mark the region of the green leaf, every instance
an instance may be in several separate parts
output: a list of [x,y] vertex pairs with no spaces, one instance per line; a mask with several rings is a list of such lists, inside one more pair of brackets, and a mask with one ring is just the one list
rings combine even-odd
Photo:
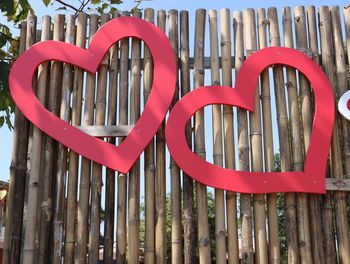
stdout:
[[68,9],[65,7],[60,7],[55,10],[57,11],[65,11]]
[[110,14],[112,14],[118,11],[118,9],[113,7],[111,7],[109,11]]
[[91,0],[91,3],[95,5],[97,5],[101,3],[101,0]]
[[111,4],[122,4],[123,2],[124,1],[118,0],[110,0]]
[[50,4],[51,0],[42,0],[46,7]]
[[15,10],[14,6],[15,8],[14,0],[1,0],[0,3],[0,10],[6,13],[5,15],[7,16],[11,16],[14,15],[15,11]]
[[1,48],[6,45],[7,41],[7,37],[4,35],[0,34],[0,48]]
[[4,116],[0,116],[0,127],[2,127],[5,121],[5,117]]

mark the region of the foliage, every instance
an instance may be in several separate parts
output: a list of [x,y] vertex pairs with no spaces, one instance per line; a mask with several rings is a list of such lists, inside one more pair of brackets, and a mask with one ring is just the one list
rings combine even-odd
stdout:
[[[278,225],[280,245],[280,249],[281,263],[288,263],[288,250],[286,232],[284,206],[284,195],[281,193],[277,193],[277,200],[278,220]],[[277,172],[281,172],[281,161],[280,154],[275,154],[274,157],[275,171]]]
[[[10,131],[13,127],[11,123],[11,115],[14,111],[15,107],[9,91],[8,82],[9,69],[17,57],[18,55],[18,36],[13,36],[11,32],[10,28],[17,26],[17,24],[25,19],[30,14],[34,14],[35,12],[30,4],[28,0],[0,0],[0,13],[7,18],[8,24],[6,25],[0,23],[0,128],[6,123]],[[41,0],[42,4],[46,6],[57,4],[59,5],[56,11],[70,11],[75,13],[75,15],[81,12],[97,12],[101,14],[106,12],[113,13],[119,10],[116,7],[124,2],[120,0],[78,0],[74,1],[52,0]],[[143,0],[134,0],[135,4],[131,11],[139,9],[139,6]]]
[[[208,214],[209,230],[211,246],[211,250],[212,262],[215,263],[215,199],[213,193],[208,192],[207,196],[208,202]],[[168,194],[166,200],[166,239],[167,243],[166,247],[167,257],[167,262],[170,263],[171,261],[171,203],[170,194]],[[143,202],[140,207],[140,213],[141,217],[140,226],[140,246],[142,250],[144,248],[145,234],[145,206]],[[197,230],[197,223],[195,220],[195,230]],[[143,251],[141,251],[141,257],[143,257]]]

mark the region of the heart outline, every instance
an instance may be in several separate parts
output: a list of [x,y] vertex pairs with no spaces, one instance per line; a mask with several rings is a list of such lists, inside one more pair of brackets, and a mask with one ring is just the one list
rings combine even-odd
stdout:
[[[23,53],[16,61],[12,67],[9,77],[9,83],[11,94],[16,104],[24,115],[41,130],[72,150],[89,159],[117,171],[127,173],[153,137],[161,124],[168,110],[175,92],[176,76],[176,60],[170,42],[164,33],[156,26],[142,19],[130,17],[121,17],[112,20],[103,25],[96,33],[87,49],[83,49],[67,43],[56,41],[46,41],[35,44]],[[152,55],[154,64],[154,75],[152,89],[142,115],[128,135],[118,147],[114,145],[88,135],[64,121],[47,110],[40,102],[33,92],[32,82],[36,69],[42,63],[53,60],[64,62],[77,66],[91,73],[96,73],[100,63],[111,46],[118,41],[129,36],[145,41]]]
[[[245,60],[236,78],[235,88],[220,86],[206,86],[198,88],[184,96],[174,107],[169,116],[165,131],[167,146],[172,157],[180,168],[187,174],[198,182],[216,188],[245,193],[303,192],[314,193],[325,193],[325,173],[334,120],[334,97],[331,85],[324,73],[316,64],[303,53],[289,48],[277,47],[270,47],[258,51]],[[254,112],[254,96],[259,75],[265,68],[275,64],[287,65],[295,68],[304,74],[309,80],[313,88],[315,96],[315,113],[310,144],[306,155],[304,171],[276,172],[257,172],[239,171],[226,169],[207,162],[196,155],[189,148],[185,136],[185,127],[192,115],[198,110],[208,105],[215,104],[225,104],[239,107]]]

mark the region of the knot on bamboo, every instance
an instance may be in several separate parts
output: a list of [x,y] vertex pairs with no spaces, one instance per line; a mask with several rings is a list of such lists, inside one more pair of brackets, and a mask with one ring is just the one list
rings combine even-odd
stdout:
[[266,19],[264,19],[261,24],[264,25],[270,25],[270,20]]
[[299,247],[302,248],[311,248],[311,243],[306,241],[300,241],[299,243]]
[[285,83],[285,85],[287,89],[292,88],[296,88],[296,87],[293,82],[289,81]]
[[197,69],[192,72],[197,73],[202,75],[203,74],[204,74],[205,71],[202,69]]
[[227,44],[231,44],[231,41],[229,40],[223,40],[220,42],[220,46],[223,46]]
[[17,165],[15,165],[11,164],[9,168],[9,169],[14,171],[17,172],[26,172],[27,170],[27,166]]
[[203,246],[206,247],[210,244],[210,240],[207,238],[203,238],[198,240],[198,244]]
[[226,236],[226,231],[222,230],[220,231],[216,234],[216,238],[218,238]]
[[260,205],[265,205],[266,203],[267,202],[263,199],[254,199],[254,203],[258,203]]

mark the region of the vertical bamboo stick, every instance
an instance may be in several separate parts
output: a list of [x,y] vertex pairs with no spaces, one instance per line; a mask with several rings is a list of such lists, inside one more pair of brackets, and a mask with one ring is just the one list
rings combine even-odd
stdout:
[[[215,253],[216,263],[226,263],[226,240],[225,217],[225,211],[224,190],[219,189],[215,189],[215,235],[216,241],[215,245],[216,255]],[[209,13],[210,39],[210,51],[211,73],[211,81],[212,85],[220,85],[220,71],[219,60],[217,18],[217,10],[210,10]],[[214,164],[220,167],[223,167],[222,124],[221,110],[222,106],[220,105],[212,105],[213,147],[213,158]]]
[[[122,264],[126,263],[126,231],[126,217],[127,195],[127,175],[122,173],[118,173],[118,185],[117,208],[117,262]],[[129,48],[129,39],[124,39],[121,41],[120,54],[120,71],[119,94],[119,125],[128,125],[128,70]],[[121,16],[129,16],[129,12],[123,12]],[[119,144],[122,142],[123,138],[119,138]]]
[[[103,259],[104,263],[108,264],[112,264],[114,256],[113,250],[114,246],[114,237],[115,193],[115,177],[116,175],[114,170],[107,168],[106,171],[106,185],[105,208],[105,215],[103,255]],[[107,125],[116,125],[117,104],[118,80],[119,60],[118,56],[119,50],[119,44],[117,43],[112,46],[110,50],[109,67],[108,71],[109,75],[108,94],[108,100],[107,121]],[[116,144],[116,138],[109,138],[108,141],[111,144]],[[120,16],[116,11],[113,15],[113,18],[116,18]]]
[[[311,245],[314,263],[324,263],[325,259],[323,246],[322,219],[320,204],[320,195],[309,194],[309,214],[313,217],[309,217],[311,238]],[[303,129],[304,149],[304,156],[309,146],[312,127],[312,114],[310,85],[306,77],[299,72],[299,83],[300,91],[299,91],[302,128]],[[306,52],[308,48],[306,28],[306,20],[304,7],[300,6],[294,9],[294,15],[296,42],[296,48],[302,51]],[[309,41],[312,54],[318,55],[317,33],[315,20],[309,19]],[[312,57],[316,59],[316,56]],[[316,64],[317,60],[315,60]]]
[[[335,50],[334,48],[336,58],[335,63],[336,61],[336,68],[338,83],[338,95],[339,97],[343,94],[348,90],[347,76],[346,71],[345,55],[342,32],[341,24],[340,20],[339,7],[331,7],[331,11],[333,31],[333,35]],[[350,126],[349,128],[349,123],[345,118],[341,117],[342,129],[343,140],[343,144],[344,166],[346,179],[350,177],[350,159],[349,132]],[[345,10],[344,15],[347,16],[346,8]]]
[[[264,150],[265,172],[274,172],[274,155],[273,134],[271,110],[270,82],[269,77],[269,70],[267,69],[262,72],[260,79],[261,81],[261,98],[263,117],[263,126]],[[268,194],[267,197],[268,232],[269,250],[269,263],[280,263],[280,252],[277,207],[277,194]],[[269,23],[266,19],[266,10],[261,7],[258,11],[258,24],[259,46],[260,49],[267,47],[267,35],[266,27]]]
[[[226,194],[226,204],[227,226],[227,239],[228,261],[229,264],[238,263],[239,259],[238,242],[237,204],[237,198],[235,193],[227,191]],[[222,60],[222,84],[229,87],[232,87],[232,78],[231,41],[230,10],[226,8],[221,10],[220,11],[221,46]],[[234,142],[233,107],[224,105],[223,108],[224,135],[225,167],[229,169],[236,169],[234,149],[235,149]]]
[[[91,195],[89,235],[89,253],[88,262],[92,264],[93,263],[99,263],[100,230],[100,224],[101,202],[102,174],[102,165],[97,163],[93,163],[92,167],[91,186]],[[108,55],[102,60],[98,70],[98,76],[96,93],[95,112],[95,119],[94,124],[100,126],[105,125],[106,105],[106,95],[107,79],[108,59]],[[101,25],[105,24],[110,19],[109,14],[103,14],[101,17]]]
[[[155,263],[155,224],[155,177],[154,144],[154,140],[153,138],[145,150],[144,155],[145,162],[144,163],[145,185],[145,237],[144,248],[145,264],[151,264]],[[153,64],[152,55],[145,44],[144,51],[144,94],[143,92],[144,100],[144,106],[148,100],[151,89],[153,78]],[[150,8],[146,8],[144,12],[144,16],[145,20],[154,24],[154,10]]]
[[[297,94],[297,83],[295,70],[291,68],[287,68],[287,81],[286,85],[288,92],[289,113],[291,122],[291,142],[293,162],[293,171],[303,171],[304,164],[303,160],[302,145],[299,109]],[[312,256],[310,231],[309,222],[308,197],[306,193],[299,193],[296,195],[297,207],[298,231],[300,259],[301,263],[313,263]],[[290,6],[282,9],[282,16],[284,36],[284,47],[293,48],[292,19]]]
[[[322,197],[323,224],[323,229],[325,240],[325,247],[326,263],[336,263],[337,259],[335,242],[335,238],[333,214],[333,207],[332,194],[328,193]],[[330,24],[330,18],[329,11],[328,7],[323,7],[319,9],[319,24],[320,38],[326,38],[321,43],[321,55],[324,54],[325,58],[324,59],[322,55],[322,62],[320,59],[320,64],[322,63],[322,68],[326,73],[332,86],[334,83],[334,73],[331,65],[332,58],[327,59],[327,54],[331,49],[331,41],[326,40],[331,37]],[[333,141],[334,134],[332,137],[330,159],[330,171],[332,168],[332,156],[336,153],[333,153],[332,148],[337,148],[335,147]],[[333,135],[335,131],[337,134],[338,125],[336,121],[333,125],[337,126],[333,128]],[[334,172],[331,170],[331,174]]]
[[[42,175],[41,178],[43,185],[41,192],[41,207],[39,211],[40,221],[40,227],[38,231],[39,243],[38,258],[37,260],[39,263],[43,263],[43,259],[47,256],[47,242],[49,230],[49,224],[51,223],[52,217],[51,219],[52,214],[51,205],[52,203],[48,188],[45,188],[45,182],[48,182],[51,175],[47,175],[46,177]],[[38,98],[43,105],[45,105],[46,96],[47,90],[47,84],[49,68],[49,63],[45,63],[40,65],[38,69]],[[43,150],[42,145],[45,145],[45,139],[40,129],[34,127],[33,132],[33,136],[35,140],[33,145],[38,152],[37,154],[40,160],[36,160],[34,165],[38,171],[39,174],[41,169],[44,165],[44,160],[41,159]],[[42,22],[42,32],[41,41],[50,40],[51,16],[44,16]]]
[[[250,264],[254,263],[253,241],[252,236],[252,219],[251,196],[250,194],[240,194],[240,206],[242,242],[242,263],[246,264]],[[248,130],[248,123],[247,112],[243,109],[237,108],[238,124],[238,145],[239,169],[242,171],[249,171],[249,153]],[[243,23],[242,12],[235,11],[233,15],[234,19],[234,38],[235,60],[236,77],[244,59],[244,50],[243,27]]]
[[[27,165],[29,161],[32,162],[31,168],[34,164],[34,170],[30,170],[29,180],[27,187],[28,200],[27,207],[27,215],[25,225],[24,235],[23,254],[23,262],[29,264],[35,262],[35,254],[36,241],[35,237],[36,235],[37,217],[39,186],[40,188],[39,181],[40,164],[38,164],[40,161],[40,155],[38,155],[40,145],[36,145],[32,153],[33,148],[30,146],[28,146],[28,153],[31,152],[31,161],[27,160]],[[28,17],[27,24],[27,47],[28,47],[35,42],[36,32],[35,34],[36,26],[36,17],[32,15]],[[33,143],[33,138],[29,140]],[[34,161],[32,156],[34,153]],[[31,143],[27,143],[30,145]]]
[[[28,15],[27,19],[26,46],[27,49],[33,45],[38,41],[37,30],[37,17],[34,15]],[[27,175],[28,179],[31,172],[31,163],[32,149],[32,145],[33,139],[32,141],[33,131],[33,126],[30,122],[29,125],[28,145],[27,158]],[[28,191],[29,179],[26,184],[25,198],[24,207],[26,211],[28,208]],[[36,94],[36,88],[37,90],[36,84],[37,78],[34,78],[32,82],[33,89],[35,94]],[[24,220],[24,227],[26,224],[26,216],[28,215],[25,215]]]
[[[140,240],[139,236],[140,220],[139,212],[140,210],[140,162],[138,159],[131,169],[129,174],[128,205],[128,249],[127,253],[128,263],[139,263],[139,250]],[[140,116],[140,94],[141,72],[141,44],[140,40],[133,38],[132,41],[132,63],[131,68],[130,91],[130,124],[135,124]],[[132,16],[140,18],[142,15],[140,11],[135,11]]]
[[[167,262],[166,255],[166,183],[165,160],[165,146],[164,127],[165,125],[163,121],[157,133],[156,138],[156,178],[155,189],[156,197],[155,204],[156,202],[155,213],[156,217],[155,224],[155,248],[156,264],[164,264]],[[165,20],[166,14],[164,10],[158,10],[157,17],[157,24],[159,28],[163,31],[165,31]]]
[[[330,8],[331,14],[332,27],[333,37],[333,41],[336,71],[337,81],[337,99],[343,95],[348,89],[345,58],[344,45],[341,26],[340,17],[339,6],[333,6]],[[342,135],[342,139],[344,162],[344,168],[345,172],[344,176],[349,177],[350,169],[350,164],[349,157],[350,159],[349,146],[349,123],[344,117],[340,116],[339,117],[341,121]]]
[[[337,84],[340,85],[342,80],[336,80],[334,65],[333,45],[339,48],[339,44],[336,46],[339,39],[339,33],[334,36],[338,38],[332,46],[332,32],[329,8],[324,6],[319,8],[321,45],[322,63],[325,72],[333,88],[335,96],[337,93]],[[350,263],[350,250],[348,226],[347,211],[346,207],[345,194],[344,192],[335,192],[333,193],[337,235],[339,260],[342,263]],[[344,170],[342,166],[342,158],[340,146],[339,129],[339,122],[337,112],[335,117],[336,117],[333,129],[331,148],[331,153],[332,175],[335,178],[344,178]],[[336,7],[332,8],[333,18],[333,30],[340,26],[340,22],[336,23]],[[336,67],[339,68],[339,62],[336,57]],[[343,41],[340,46],[343,47]],[[338,73],[337,77],[341,77]]]
[[[63,201],[62,201],[65,190],[64,181],[64,176],[65,170],[64,168],[56,175],[57,148],[58,144],[52,137],[46,137],[45,148],[45,154],[44,183],[43,187],[44,191],[43,202],[47,201],[50,202],[52,198],[55,206],[55,212],[53,226],[53,239],[51,243],[48,243],[46,250],[53,256],[52,262],[56,263],[60,262],[61,252],[63,244],[63,224],[62,220],[58,214]],[[60,101],[62,85],[62,62],[54,61],[51,64],[48,103],[48,110],[59,117],[60,114]],[[55,19],[53,35],[53,40],[58,41],[64,40],[64,15],[56,15]],[[51,213],[52,215],[52,209],[50,209]],[[66,161],[64,161],[65,165]]]
[[[281,171],[291,171],[291,156],[290,145],[288,133],[288,118],[287,114],[285,93],[284,86],[283,67],[275,65],[273,69],[276,102],[278,125],[281,162]],[[286,229],[288,248],[288,263],[298,263],[299,261],[298,239],[296,230],[297,226],[296,218],[295,197],[295,193],[285,193],[285,207]],[[280,46],[280,36],[279,32],[277,12],[276,8],[269,8],[268,13],[270,37],[270,42],[271,46]]]
[[[171,227],[172,259],[172,263],[182,263],[182,240],[181,211],[181,191],[180,174],[180,170],[173,159],[170,157],[170,164],[171,186],[171,217],[172,215],[171,223]],[[178,47],[179,49],[178,40],[178,10],[169,10],[168,21],[169,37],[174,53],[175,57],[178,58]],[[177,79],[176,83],[175,94],[172,102],[171,109],[179,99],[178,71],[178,66],[176,72]]]
[[[77,212],[77,196],[78,178],[79,156],[76,152],[70,151],[69,156],[69,166],[68,173],[69,175],[67,185],[67,211],[65,225],[65,243],[64,264],[72,264],[74,260],[75,231]],[[72,96],[71,122],[73,126],[77,126],[81,124],[82,99],[83,79],[84,73],[82,69],[76,67],[74,70],[74,74]],[[86,42],[86,33],[87,15],[84,13],[79,13],[78,15],[76,33],[76,45],[81,48],[85,48]]]
[[[183,216],[184,238],[184,264],[191,264],[196,261],[195,250],[196,245],[195,240],[194,215],[193,181],[190,177],[183,172]],[[190,63],[189,54],[189,26],[188,11],[180,11],[180,50],[181,72],[181,96],[183,96],[189,92],[190,92],[190,70],[189,61]],[[186,127],[186,132],[185,132],[188,145],[192,150],[192,131],[191,122],[189,122]]]
[[[198,236],[199,258],[199,264],[211,263],[209,232],[208,216],[207,193],[207,189],[205,185],[197,182],[196,187],[198,218]],[[197,9],[196,12],[195,29],[194,52],[194,89],[204,85],[204,53],[205,21],[205,17],[206,9]],[[194,138],[195,142],[194,146],[196,155],[205,160],[205,145],[204,122],[204,108],[196,112],[195,117]]]
[[[88,223],[89,215],[90,186],[91,161],[85,158],[82,159],[80,185],[77,218],[77,242],[75,263],[85,263],[87,260],[88,247],[89,233],[89,227]],[[87,73],[86,76],[86,88],[84,104],[84,108],[83,125],[87,126],[91,126],[93,124],[94,116],[94,104],[95,94],[96,78],[95,74]],[[98,21],[99,17],[96,15],[91,15],[90,20],[89,41],[91,41],[98,28]]]
[[[331,13],[332,28],[333,34],[333,42],[336,71],[337,83],[336,89],[337,89],[338,98],[348,90],[348,79],[346,71],[344,45],[341,25],[339,7],[333,5],[330,9]],[[346,199],[346,193],[342,192],[337,192],[334,194],[334,198],[337,221],[337,234],[339,249],[339,259],[341,263],[350,263],[350,247],[349,226],[345,223],[348,223]],[[349,124],[348,120],[338,114],[338,122],[341,121],[342,131],[341,129],[343,151],[344,171],[340,176],[342,178],[349,178],[350,174],[349,131]]]
[[[31,163],[32,172],[35,176],[35,173],[39,179],[39,182],[44,179],[41,174],[41,169],[44,165],[42,158],[42,145],[45,141],[42,133],[40,129],[36,127],[33,127],[33,142],[32,151],[36,151],[32,155],[32,165]],[[45,253],[47,248],[45,248],[46,243],[45,239],[47,234],[49,230],[48,225],[51,220],[49,213],[51,213],[51,202],[49,201],[50,205],[46,208],[39,208],[38,215],[38,221],[42,222],[41,228],[37,228],[38,237],[42,238],[44,241],[39,241],[39,243],[36,254],[36,260],[39,253]],[[49,63],[44,63],[38,67],[37,96],[40,102],[45,105],[47,85],[48,74],[49,68]],[[43,29],[42,33],[41,40],[49,40],[50,36],[51,17],[47,16],[43,16]],[[43,188],[40,188],[38,196],[38,203],[40,203]],[[45,210],[49,211],[47,217]]]
[[[28,145],[28,137],[29,123],[16,106],[15,113],[15,121],[13,133],[12,153],[10,169],[10,174],[9,193],[8,193],[6,210],[4,247],[3,254],[3,263],[19,263],[20,260],[22,239],[22,229],[23,211],[26,180],[26,161]],[[19,54],[23,53],[25,49],[27,22],[23,21],[20,25]]]
[[[254,210],[254,227],[255,241],[256,263],[268,263],[267,255],[268,256],[267,246],[266,227],[265,198],[263,194],[257,194],[253,196],[254,202],[253,206]],[[260,99],[259,87],[257,86],[255,94],[255,110],[253,113],[249,113],[250,121],[250,140],[252,164],[252,171],[257,172],[262,172],[263,168],[262,141]],[[247,9],[243,11],[244,28],[246,39],[245,39],[247,55],[248,56],[257,49],[256,29],[255,14],[254,9]]]
[[[58,149],[57,173],[56,184],[57,189],[55,202],[54,213],[54,263],[61,263],[61,258],[63,254],[64,238],[65,203],[65,193],[66,185],[65,187],[67,165],[68,149],[61,144],[59,144]],[[60,110],[60,118],[69,123],[71,114],[70,107],[70,96],[72,91],[73,83],[73,66],[68,64],[64,64],[63,71],[63,78],[61,99]],[[75,44],[75,16],[69,15],[67,18],[65,42],[71,44]]]

